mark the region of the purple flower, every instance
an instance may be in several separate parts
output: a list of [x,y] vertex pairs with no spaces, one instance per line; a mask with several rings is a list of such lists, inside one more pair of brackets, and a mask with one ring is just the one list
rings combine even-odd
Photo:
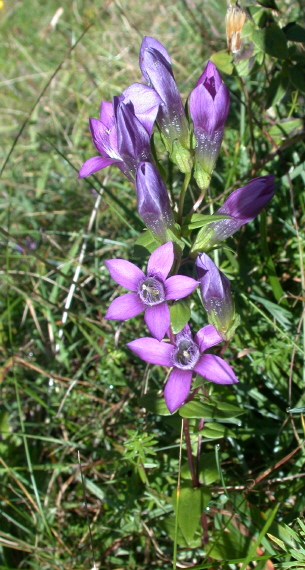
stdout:
[[157,121],[164,139],[167,149],[171,154],[171,158],[176,162],[182,171],[187,172],[191,169],[191,162],[189,150],[190,146],[188,123],[178,89],[173,74],[170,57],[163,45],[154,38],[146,36],[143,40],[141,45],[139,62],[142,73],[147,82],[156,90],[162,101],[157,117]]
[[220,357],[210,354],[201,354],[207,349],[222,341],[221,337],[212,325],[208,325],[199,330],[193,339],[189,326],[187,324],[182,331],[176,335],[174,343],[160,342],[152,338],[146,337],[135,340],[127,344],[130,349],[144,361],[152,364],[173,367],[165,387],[164,392],[165,401],[168,408],[171,413],[178,409],[185,401],[190,391],[193,373],[194,372],[199,374],[209,381],[220,384],[232,384],[238,381],[231,367]]
[[136,266],[131,262],[121,259],[112,259],[105,262],[112,278],[123,287],[132,291],[119,297],[112,301],[105,316],[106,319],[117,320],[126,320],[136,316],[144,310],[146,314],[144,318],[147,326],[152,335],[160,341],[170,327],[170,312],[166,301],[181,299],[190,294],[197,287],[198,282],[188,276],[175,275],[167,278],[174,260],[174,248],[172,242],[168,242],[156,249],[148,259],[147,276]]
[[148,162],[142,162],[138,164],[136,179],[136,187],[138,199],[138,212],[148,228],[162,241],[166,241],[166,230],[174,226],[174,218],[168,195],[167,190],[161,177],[155,166]]
[[208,187],[211,174],[213,170],[219,151],[223,136],[224,126],[229,110],[230,101],[229,90],[223,82],[218,71],[213,63],[209,61],[203,73],[197,82],[195,89],[191,92],[189,103],[190,114],[194,124],[194,133],[196,141],[195,153],[196,157],[195,166],[195,177],[200,188],[204,189]]
[[203,248],[212,246],[224,240],[233,234],[243,225],[251,221],[256,217],[272,198],[275,192],[274,175],[266,175],[252,180],[246,185],[232,192],[219,210],[215,212],[216,215],[221,214],[228,215],[232,218],[224,219],[210,223],[205,226],[201,236],[200,243]]
[[230,282],[226,276],[220,271],[208,255],[204,253],[197,257],[196,264],[196,268],[199,281],[202,300],[204,307],[208,314],[209,321],[216,329],[221,336],[223,340],[230,340],[234,334],[235,330],[239,323],[239,317],[235,313],[231,292]]
[[108,102],[101,102],[100,120],[91,118],[89,124],[93,143],[101,156],[92,157],[85,162],[79,172],[79,178],[84,177],[115,163],[131,181],[135,175],[136,166],[139,161],[151,160],[150,145],[150,139],[153,126],[161,100],[155,90],[139,84],[133,84],[124,91],[122,95],[113,99],[113,104]]

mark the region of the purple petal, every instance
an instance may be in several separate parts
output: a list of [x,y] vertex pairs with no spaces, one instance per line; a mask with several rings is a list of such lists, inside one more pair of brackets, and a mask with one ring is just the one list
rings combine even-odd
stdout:
[[155,166],[149,162],[140,162],[137,167],[136,186],[138,201],[138,211],[143,220],[148,228],[163,241],[166,241],[166,229],[174,225],[174,219],[167,191],[163,181]]
[[117,125],[118,144],[119,154],[127,165],[130,170],[135,174],[137,163],[141,161],[151,161],[150,140],[149,135],[145,128],[132,111],[132,104],[126,104],[119,102],[119,97],[114,97],[114,103]]
[[126,260],[122,259],[111,259],[104,261],[107,267],[113,280],[120,284],[123,287],[132,291],[137,291],[138,285],[141,280],[145,279],[145,275],[137,266],[130,262]]
[[139,63],[143,75],[147,81],[156,91],[164,103],[160,106],[157,119],[162,131],[168,139],[172,142],[176,139],[183,140],[187,143],[188,137],[188,126],[183,105],[180,96],[172,71],[170,58],[165,48],[158,41],[153,38],[145,37],[141,46]]
[[194,368],[195,372],[196,372],[208,380],[215,383],[220,384],[233,384],[239,382],[235,375],[231,367],[221,358],[211,354],[203,354]]
[[100,121],[109,129],[113,126],[114,122],[114,111],[113,106],[111,102],[107,102],[103,101],[101,102],[100,113]]
[[197,256],[196,267],[197,273],[200,283],[200,287],[203,304],[206,310],[210,315],[211,311],[220,317],[224,317],[225,320],[233,318],[234,311],[231,290],[230,282],[226,276],[219,270],[210,257],[207,254],[203,253]]
[[[210,61],[209,60],[204,71],[200,77],[199,78],[196,84],[196,87],[202,83],[206,83],[207,87],[214,96],[219,87],[222,83],[222,80],[220,75],[214,63]],[[212,84],[211,79],[213,79],[214,77],[214,84],[212,87],[211,82]],[[213,93],[214,90],[214,95]]]
[[164,280],[166,279],[169,273],[173,263],[174,259],[174,250],[172,242],[167,242],[166,244],[162,245],[155,250],[150,257],[148,261],[147,271],[148,275],[152,274],[157,276]]
[[165,342],[160,342],[154,338],[148,337],[144,337],[127,343],[127,346],[139,357],[146,362],[157,365],[168,366],[172,365],[171,359],[171,355],[174,347],[170,344]]
[[80,178],[88,176],[112,164],[120,162],[119,160],[110,158],[105,158],[98,156],[89,159],[83,164],[79,172],[78,178]]
[[167,61],[168,63],[172,63],[169,55],[166,49],[159,41],[152,37],[146,36],[145,36],[142,41],[140,52],[139,64],[143,74],[144,75],[143,71],[141,67],[143,63],[144,54],[145,50],[150,49],[155,49],[155,50],[160,52]]
[[223,341],[222,337],[221,337],[213,325],[207,325],[199,330],[195,336],[194,341],[199,347],[201,353],[207,349]]
[[124,104],[131,102],[134,108],[134,115],[138,118],[145,128],[151,137],[153,126],[157,116],[160,104],[162,103],[162,100],[154,89],[145,85],[138,83],[134,83],[123,91],[124,100]]
[[142,302],[139,297],[136,293],[128,293],[123,295],[122,295],[112,301],[109,307],[105,316],[105,319],[116,320],[126,320],[134,317],[141,313],[145,308],[145,306]]
[[111,143],[109,134],[111,130],[105,126],[100,120],[93,118],[89,118],[89,126],[93,142],[95,146],[99,153],[108,157],[120,160],[120,158],[116,144],[115,146]]
[[[231,193],[219,210],[215,213],[220,214],[228,214],[237,220],[240,225],[248,222],[258,215],[263,208],[271,199],[274,195],[275,191],[274,182],[274,174],[253,179],[247,184]],[[230,220],[222,220],[222,222],[226,222]]]
[[183,403],[186,399],[190,391],[191,384],[192,378],[192,370],[181,370],[177,368],[174,368],[170,375],[165,387],[164,392],[164,396],[166,404],[170,412],[172,413],[178,409]]
[[187,276],[176,275],[167,279],[164,285],[166,294],[166,300],[175,300],[183,298],[190,294],[198,286],[199,282]]
[[152,335],[159,341],[163,339],[170,325],[170,312],[167,303],[160,303],[162,304],[151,306],[146,309],[144,318],[147,326]]

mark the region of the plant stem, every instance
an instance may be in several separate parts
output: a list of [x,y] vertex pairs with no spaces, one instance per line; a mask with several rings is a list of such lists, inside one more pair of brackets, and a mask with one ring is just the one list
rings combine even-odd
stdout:
[[182,220],[184,203],[186,191],[191,177],[191,172],[188,172],[187,174],[186,172],[179,199],[177,221],[180,226],[182,222]]
[[182,446],[183,432],[183,428],[184,420],[182,420],[181,427],[180,439],[179,456],[179,466],[177,486],[176,503],[176,507],[175,530],[174,540],[173,561],[173,570],[176,570],[177,566],[176,567],[177,561],[177,551],[178,529],[178,521],[180,493],[181,468],[182,458]]
[[199,481],[194,469],[192,453],[190,436],[188,420],[185,417],[183,420],[183,428],[186,442],[187,450],[187,454],[189,466],[193,484],[194,487],[199,487]]

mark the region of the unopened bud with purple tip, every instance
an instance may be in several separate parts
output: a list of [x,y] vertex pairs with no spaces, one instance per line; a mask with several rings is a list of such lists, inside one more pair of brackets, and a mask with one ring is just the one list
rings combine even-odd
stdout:
[[164,243],[167,241],[166,234],[166,230],[174,227],[174,218],[168,195],[167,190],[161,177],[155,166],[148,162],[140,162],[137,168],[136,181],[136,187],[138,199],[138,212],[148,228]]
[[194,124],[195,150],[195,168],[194,175],[200,189],[204,190],[209,187],[211,175],[217,159],[222,141],[225,122],[227,118],[230,103],[229,90],[223,82],[218,71],[213,63],[209,61],[203,73],[197,82],[195,89],[191,92],[189,103],[190,114]]
[[200,283],[200,288],[203,305],[208,314],[209,323],[213,325],[224,340],[228,341],[233,337],[235,330],[239,323],[239,316],[236,315],[231,293],[230,281],[217,267],[208,255],[204,253],[197,257],[196,264],[197,275]]
[[176,163],[182,172],[189,172],[192,167],[192,160],[190,152],[190,135],[186,115],[174,77],[172,69],[170,57],[163,45],[158,41],[151,37],[145,37],[141,45],[139,62],[142,73],[149,85],[155,89],[162,101],[157,117],[157,121],[161,132],[164,143],[170,155],[171,160]]
[[214,215],[222,214],[230,216],[230,218],[220,220],[207,224],[201,232],[200,239],[200,250],[209,248],[233,235],[243,225],[251,221],[257,216],[273,197],[275,192],[274,175],[266,175],[252,180],[247,184],[231,193],[224,203]]

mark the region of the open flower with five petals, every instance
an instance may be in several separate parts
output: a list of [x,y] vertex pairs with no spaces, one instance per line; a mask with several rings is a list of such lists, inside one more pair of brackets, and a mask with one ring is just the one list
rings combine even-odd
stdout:
[[168,276],[174,261],[174,248],[172,242],[168,242],[156,249],[149,258],[147,268],[147,275],[131,262],[121,259],[110,259],[105,262],[112,278],[123,287],[132,291],[119,297],[112,301],[104,318],[112,320],[127,320],[145,311],[144,321],[152,335],[160,342],[170,327],[170,313],[167,301],[176,300],[186,297],[197,287],[198,282],[190,277],[179,275]]
[[221,337],[212,324],[200,329],[193,339],[189,325],[185,325],[181,332],[175,336],[175,340],[171,343],[159,342],[155,339],[146,337],[129,342],[127,346],[144,361],[149,363],[173,368],[164,389],[164,396],[167,407],[171,413],[177,410],[186,400],[190,391],[193,373],[197,373],[209,381],[220,384],[233,384],[239,382],[233,370],[223,359],[215,355],[203,352],[222,341]]

